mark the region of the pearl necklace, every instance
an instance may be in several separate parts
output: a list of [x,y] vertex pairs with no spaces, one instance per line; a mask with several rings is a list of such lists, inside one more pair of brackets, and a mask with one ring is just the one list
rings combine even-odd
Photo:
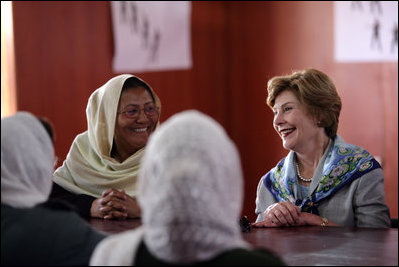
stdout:
[[312,178],[308,179],[302,177],[299,170],[299,166],[298,163],[294,163],[296,164],[296,168],[297,174],[299,179],[305,182],[311,182],[312,180]]

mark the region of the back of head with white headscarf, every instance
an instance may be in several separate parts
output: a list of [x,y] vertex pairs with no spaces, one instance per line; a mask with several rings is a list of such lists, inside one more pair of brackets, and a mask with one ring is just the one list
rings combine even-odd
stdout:
[[218,123],[211,118],[197,111],[186,111],[172,117],[152,136],[145,153],[139,178],[138,199],[142,209],[142,217],[144,228],[144,240],[150,251],[159,258],[171,263],[188,263],[210,259],[220,253],[229,249],[247,246],[242,240],[238,222],[243,198],[243,180],[240,159],[237,149],[224,130]]
[[39,120],[34,116],[27,112],[17,112],[15,115],[1,119],[1,203],[20,208],[29,208],[47,200],[51,190],[52,184],[52,176],[55,156],[52,141],[49,135]]
[[138,200],[142,210],[142,227],[111,236],[103,240],[97,247],[92,256],[90,265],[132,265],[136,256],[138,245],[143,239],[150,252],[159,259],[172,264],[187,264],[209,260],[226,251],[236,248],[250,248],[249,244],[242,239],[239,221],[243,197],[243,178],[239,154],[237,149],[220,124],[208,116],[197,111],[191,110],[176,114],[164,123],[151,136],[142,160],[138,183]]

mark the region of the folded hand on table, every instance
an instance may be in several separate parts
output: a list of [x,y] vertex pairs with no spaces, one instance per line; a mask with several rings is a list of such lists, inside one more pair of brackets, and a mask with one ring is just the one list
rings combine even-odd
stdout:
[[90,211],[92,217],[102,218],[107,219],[120,219],[140,217],[140,209],[138,205],[136,200],[127,195],[124,190],[119,191],[115,189],[109,189],[104,191],[101,197],[92,202],[92,206]]
[[[286,202],[281,202],[270,205],[263,213],[263,220],[259,222],[251,224],[251,226],[256,227],[272,227],[293,226],[316,225],[320,226],[323,222],[323,218],[317,215],[305,212],[301,212],[298,206],[296,206],[289,201],[284,201]],[[329,226],[336,226],[336,223],[329,222]]]

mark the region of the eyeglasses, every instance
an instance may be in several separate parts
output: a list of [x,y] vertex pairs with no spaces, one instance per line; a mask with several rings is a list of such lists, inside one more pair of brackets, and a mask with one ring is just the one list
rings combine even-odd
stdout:
[[124,114],[127,118],[132,119],[137,118],[139,115],[141,110],[144,110],[144,112],[147,116],[151,117],[156,115],[158,114],[158,110],[155,104],[151,103],[144,105],[144,108],[141,108],[138,106],[133,105],[131,106],[127,109],[123,111],[117,112],[119,114]]

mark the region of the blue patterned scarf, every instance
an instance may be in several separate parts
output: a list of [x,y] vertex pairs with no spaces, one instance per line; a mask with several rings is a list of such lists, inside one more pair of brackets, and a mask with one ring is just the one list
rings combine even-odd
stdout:
[[271,170],[266,174],[263,183],[278,201],[289,201],[300,207],[301,211],[307,212],[319,215],[317,207],[322,200],[330,197],[344,186],[367,173],[377,168],[381,168],[380,164],[374,159],[370,153],[363,149],[354,145],[346,143],[338,136],[337,136],[332,147],[328,153],[323,166],[322,176],[316,189],[307,197],[302,200],[300,199],[295,200],[293,190],[293,186],[297,181],[294,164],[292,160],[286,160],[288,156],[284,158]]

